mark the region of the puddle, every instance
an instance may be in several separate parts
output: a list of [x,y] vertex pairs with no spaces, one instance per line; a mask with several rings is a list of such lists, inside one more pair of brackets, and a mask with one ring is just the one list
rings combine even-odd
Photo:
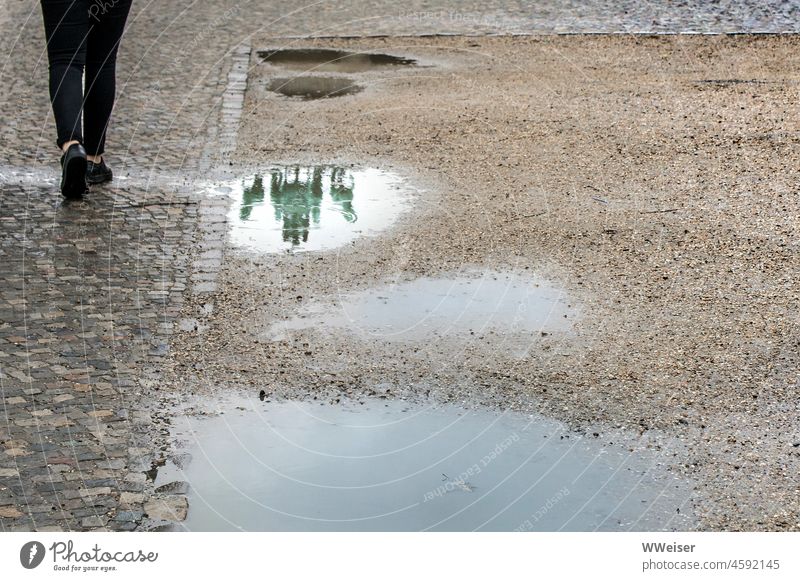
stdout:
[[393,341],[439,340],[455,336],[478,337],[489,333],[507,349],[516,347],[521,350],[552,333],[569,331],[580,310],[569,301],[565,291],[551,281],[513,272],[467,271],[454,277],[422,278],[341,296],[336,303],[313,303],[305,308],[294,318],[276,323],[267,331],[265,339],[284,340],[291,330],[332,327],[343,328],[369,338]]
[[372,53],[355,53],[347,51],[316,48],[306,49],[284,49],[259,51],[258,56],[265,62],[282,67],[294,70],[347,73],[357,73],[386,67],[407,66],[412,66],[416,64],[415,60],[386,54]]
[[359,237],[373,235],[391,226],[399,215],[410,206],[411,191],[396,174],[375,169],[355,169],[338,166],[288,166],[272,168],[263,173],[254,174],[231,186],[230,194],[234,199],[229,216],[231,242],[237,246],[261,252],[300,251],[319,251],[338,247],[351,242]]
[[156,486],[178,481],[189,482],[189,516],[182,526],[193,531],[336,531],[503,530],[509,531],[686,530],[694,523],[690,510],[691,485],[668,474],[655,450],[631,453],[626,445],[609,443],[611,436],[585,437],[569,432],[561,424],[537,416],[464,410],[456,407],[418,407],[396,401],[322,405],[311,402],[263,402],[253,399],[234,398],[220,404],[222,415],[210,418],[181,417],[177,421],[193,459],[181,469],[169,463],[159,470]]
[[329,98],[355,94],[361,91],[363,87],[354,83],[349,79],[341,77],[322,77],[315,76],[311,77],[276,78],[270,81],[267,85],[268,90],[289,97],[297,97],[307,100]]

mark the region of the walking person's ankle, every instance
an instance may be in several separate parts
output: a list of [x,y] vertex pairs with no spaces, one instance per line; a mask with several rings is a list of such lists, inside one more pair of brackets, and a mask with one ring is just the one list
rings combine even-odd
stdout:
[[78,140],[70,140],[72,141],[65,142],[61,147],[63,153],[66,153],[70,146],[80,143]]
[[102,154],[94,155],[88,155],[87,153],[87,159],[93,163],[99,164],[102,160]]

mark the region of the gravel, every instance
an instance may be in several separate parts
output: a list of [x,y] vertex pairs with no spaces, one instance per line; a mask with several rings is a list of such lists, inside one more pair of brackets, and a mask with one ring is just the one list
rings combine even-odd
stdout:
[[[174,371],[190,390],[239,387],[271,397],[385,397],[420,398],[543,412],[588,433],[619,429],[682,443],[669,451],[671,469],[696,480],[700,521],[705,530],[797,530],[800,511],[796,374],[798,337],[794,322],[800,305],[795,285],[798,202],[793,174],[798,162],[797,113],[797,40],[793,37],[572,37],[339,40],[323,46],[384,52],[417,58],[425,67],[359,73],[351,77],[368,86],[360,95],[304,103],[269,95],[264,87],[277,71],[263,64],[251,69],[236,156],[245,165],[291,162],[352,164],[395,170],[422,191],[415,207],[389,233],[328,253],[250,255],[226,252],[211,315],[203,318],[201,302],[188,308],[208,328],[175,336]],[[457,347],[445,341],[403,346],[378,337],[368,340],[329,327],[299,331],[275,343],[258,336],[272,323],[292,317],[303,305],[378,285],[470,268],[530,272],[560,284],[582,312],[572,336],[555,333],[533,339],[528,357],[511,357],[500,334],[479,334]],[[269,47],[269,39],[255,39],[254,48]]]

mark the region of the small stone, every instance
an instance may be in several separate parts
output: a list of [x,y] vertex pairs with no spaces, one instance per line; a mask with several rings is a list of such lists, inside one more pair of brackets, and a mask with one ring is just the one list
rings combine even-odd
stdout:
[[130,473],[125,476],[124,480],[128,482],[140,483],[144,483],[146,480],[146,475],[142,473]]
[[186,519],[188,508],[188,502],[185,496],[163,496],[165,497],[154,498],[144,504],[144,509],[149,518],[158,520],[177,521],[182,521]]
[[19,517],[24,515],[16,507],[12,506],[0,506],[0,517],[5,518],[14,518]]
[[12,448],[5,451],[8,456],[15,457],[22,456],[31,454],[30,453],[30,452],[25,450],[21,448]]
[[163,485],[156,488],[154,492],[157,494],[186,494],[189,488],[189,484],[184,481],[175,481]]
[[80,496],[84,498],[88,497],[106,495],[111,495],[111,488],[106,486],[102,487],[98,487],[85,489],[80,490]]
[[91,516],[81,519],[81,526],[88,528],[104,527],[108,519],[107,517],[95,516]]
[[144,494],[140,493],[132,492],[122,492],[120,496],[120,505],[124,507],[136,506],[144,501]]
[[144,513],[140,510],[125,510],[117,512],[114,518],[115,521],[126,522],[137,522],[142,519]]

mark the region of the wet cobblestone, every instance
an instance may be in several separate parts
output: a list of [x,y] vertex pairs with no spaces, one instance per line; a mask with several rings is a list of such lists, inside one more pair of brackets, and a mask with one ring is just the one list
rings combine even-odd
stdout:
[[[120,58],[120,95],[109,140],[109,158],[118,179],[109,187],[95,187],[83,202],[63,202],[57,190],[57,155],[52,144],[52,117],[47,99],[46,67],[30,57],[8,63],[4,74],[26,81],[7,83],[0,90],[0,100],[19,112],[0,132],[16,145],[0,152],[0,365],[0,530],[134,530],[141,524],[152,485],[143,474],[161,453],[153,440],[169,433],[155,409],[160,401],[159,373],[190,282],[192,253],[200,219],[202,193],[194,185],[199,167],[208,167],[207,135],[215,135],[223,107],[218,100],[235,60],[226,53],[233,43],[231,35],[211,35],[190,59],[176,49],[188,32],[214,10],[174,22],[174,28],[185,32],[158,46],[152,44],[181,10],[176,6],[132,14],[136,34],[128,37]],[[30,36],[9,34],[10,27],[39,6],[15,4],[0,22],[6,53],[40,54],[43,47],[40,18],[32,19]],[[226,139],[232,139],[230,125],[236,123],[235,94],[228,92],[223,128]],[[184,515],[184,500],[169,498],[168,506]],[[240,61],[250,53],[239,48]]]
[[[1,269],[0,308],[4,314],[0,330],[3,421],[0,426],[0,515],[3,531],[54,526],[66,529],[116,528],[117,519],[109,523],[124,492],[138,485],[125,479],[141,457],[132,424],[142,418],[131,418],[126,409],[140,406],[137,379],[144,367],[158,367],[158,347],[168,342],[168,330],[158,325],[173,320],[180,311],[188,273],[188,256],[179,243],[193,235],[197,207],[183,204],[176,213],[170,206],[133,207],[136,198],[175,199],[172,193],[137,192],[111,188],[95,191],[86,203],[65,205],[48,189],[2,183],[0,187],[0,213],[6,218],[0,250]],[[127,496],[127,505],[141,504],[143,498]]]

